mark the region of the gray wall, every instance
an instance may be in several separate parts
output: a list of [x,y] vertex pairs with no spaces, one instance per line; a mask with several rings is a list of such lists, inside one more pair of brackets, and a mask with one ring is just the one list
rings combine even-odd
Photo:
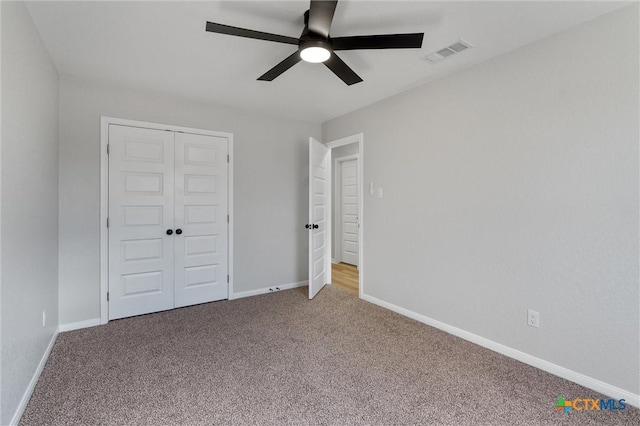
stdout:
[[[56,330],[58,323],[58,145],[58,77],[57,72],[23,4],[15,2],[1,2],[2,16],[1,26],[2,52],[2,130],[1,225],[2,253],[0,259],[2,287],[1,316],[1,411],[0,424],[9,424]],[[47,325],[42,327],[42,313],[46,309]]]
[[[374,297],[638,394],[640,388],[638,250],[639,216],[639,84],[638,5],[636,4],[474,67],[330,121],[322,126],[326,141],[361,132],[365,133],[364,181],[384,186],[384,199],[365,195],[365,291]],[[541,312],[540,329],[526,326],[527,307]]]
[[234,254],[235,292],[245,291],[307,280],[308,236],[303,227],[307,220],[308,180],[308,136],[320,137],[321,125],[267,117],[128,89],[108,87],[67,78],[60,78],[60,274],[60,323],[64,324],[99,318],[100,152],[100,115],[234,133],[234,199],[235,221]]

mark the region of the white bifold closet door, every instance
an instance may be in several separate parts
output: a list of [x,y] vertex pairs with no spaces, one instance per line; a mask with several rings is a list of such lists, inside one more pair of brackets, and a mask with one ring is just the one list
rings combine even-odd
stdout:
[[227,222],[228,206],[228,138],[115,125],[109,125],[109,320],[228,298],[228,226]]

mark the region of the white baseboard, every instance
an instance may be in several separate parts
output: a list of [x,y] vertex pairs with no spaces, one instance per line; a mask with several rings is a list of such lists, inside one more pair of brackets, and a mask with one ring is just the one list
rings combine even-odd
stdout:
[[88,320],[71,323],[63,324],[59,325],[59,332],[63,332],[92,327],[102,324],[100,318],[95,318]]
[[547,372],[618,400],[623,399],[630,405],[640,408],[640,394],[636,394],[604,382],[528,354],[461,329],[425,316],[365,294],[363,294],[362,299],[423,323],[476,344]]
[[10,425],[18,425],[32,395],[36,385],[47,361],[59,333],[59,326],[55,331],[45,351],[42,356],[40,361],[28,386],[24,393],[18,406],[11,420]]
[[291,289],[306,286],[308,285],[308,281],[300,281],[300,282],[278,285],[252,290],[235,293],[229,299],[236,299],[270,293],[278,291]]

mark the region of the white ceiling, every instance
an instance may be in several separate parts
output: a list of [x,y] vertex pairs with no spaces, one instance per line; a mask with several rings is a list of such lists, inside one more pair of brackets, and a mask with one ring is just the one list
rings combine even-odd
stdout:
[[[338,4],[331,32],[333,37],[384,33],[425,32],[422,49],[350,51],[339,52],[339,56],[363,78],[364,82],[348,87],[323,65],[301,62],[270,83],[255,79],[296,50],[295,46],[205,32],[205,22],[209,21],[295,37],[299,36],[303,28],[302,15],[308,7],[308,1],[274,1],[126,2],[118,1],[30,2],[27,7],[61,75],[167,94],[265,114],[319,122],[344,114],[400,92],[533,42],[626,5],[618,2],[552,1],[511,2],[355,1],[342,0]],[[461,38],[475,47],[432,65],[424,59],[429,54],[453,43]]]

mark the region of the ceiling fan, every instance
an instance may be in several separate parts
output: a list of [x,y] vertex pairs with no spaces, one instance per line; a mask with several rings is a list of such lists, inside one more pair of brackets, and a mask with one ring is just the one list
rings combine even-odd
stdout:
[[351,68],[336,55],[334,51],[347,50],[370,49],[392,49],[421,48],[424,33],[373,35],[341,37],[331,38],[329,34],[334,14],[338,1],[323,1],[311,0],[309,9],[304,13],[304,30],[299,38],[285,36],[209,22],[206,25],[206,31],[217,33],[288,44],[297,45],[299,49],[257,79],[264,81],[271,81],[302,60],[314,63],[323,62],[328,68],[348,85],[352,85],[364,81]]

